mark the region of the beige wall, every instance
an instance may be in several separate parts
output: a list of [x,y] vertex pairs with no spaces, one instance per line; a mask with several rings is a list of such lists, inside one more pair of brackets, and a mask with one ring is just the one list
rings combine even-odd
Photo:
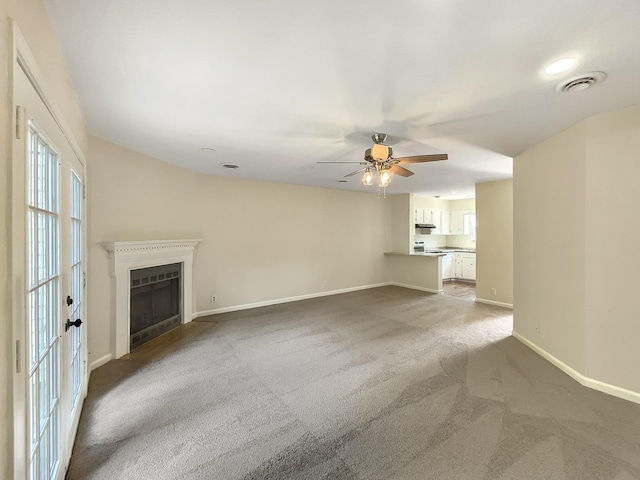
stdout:
[[414,287],[435,293],[441,290],[442,280],[442,264],[441,257],[402,255],[387,254],[386,257],[389,268],[390,281],[403,285]]
[[199,238],[199,211],[197,207],[197,179],[195,174],[180,168],[143,155],[92,136],[90,146],[91,165],[87,195],[89,214],[89,255],[91,260],[88,274],[89,296],[88,301],[90,324],[88,331],[89,363],[93,362],[114,351],[112,322],[111,283],[107,253],[100,243],[110,241]]
[[640,356],[637,343],[640,333],[637,310],[638,285],[637,274],[640,264],[640,252],[634,249],[640,239],[640,218],[634,210],[640,203],[638,152],[640,148],[640,107],[634,107],[590,118],[544,142],[514,160],[514,225],[515,295],[514,330],[589,379],[640,393],[640,377],[637,372]]
[[[194,286],[197,302],[195,310],[200,312],[379,283],[386,281],[384,251],[390,244],[391,198],[381,199],[376,194],[360,193],[195,174],[94,137],[91,144],[92,161],[90,198],[91,230],[90,314],[93,320],[90,336],[90,362],[99,359],[113,351],[107,254],[99,243],[106,241],[123,240],[202,238],[194,256]],[[218,302],[210,303],[210,295],[217,295]]]
[[449,211],[470,210],[476,210],[476,198],[467,198],[469,199],[449,200]]
[[640,189],[637,184],[640,179],[640,106],[586,119],[584,123],[587,155],[586,160],[586,249],[585,253],[586,273],[585,310],[586,314],[585,365],[584,372],[586,376],[640,393],[640,350],[638,343],[640,336],[640,315],[638,311],[640,259],[640,214]]
[[[477,299],[513,305],[513,179],[476,184],[476,195],[477,239],[476,243],[478,254],[476,260],[476,295]],[[496,289],[496,295],[492,294],[491,289]]]
[[[234,306],[374,284],[385,281],[383,250],[389,245],[388,201],[372,193],[360,193],[267,182],[239,180],[212,176],[199,176],[198,181],[198,200],[202,243],[197,247],[195,273],[198,311]],[[214,293],[219,301],[212,305],[209,300]]]
[[584,124],[579,124],[533,147],[514,159],[513,199],[514,237],[514,331],[528,339],[552,355],[579,371],[584,371],[585,265],[585,172]]
[[637,321],[637,272],[640,265],[640,253],[633,248],[640,239],[640,218],[633,209],[640,204],[640,192],[636,185],[640,172],[637,154],[640,149],[640,107],[634,107],[590,118],[532,148],[514,160],[514,330],[582,375],[598,388],[612,389],[606,385],[640,393],[640,378],[637,373],[640,357],[637,340],[640,336],[640,325]]
[[0,270],[0,383],[3,387],[0,401],[0,478],[13,478],[13,368],[14,362],[12,300],[17,293],[13,290],[16,283],[15,278],[21,276],[21,272],[12,272],[11,258],[15,255],[22,255],[22,251],[12,251],[10,246],[11,230],[11,209],[12,181],[11,170],[13,115],[12,89],[9,69],[12,56],[12,38],[10,17],[14,19],[28,43],[38,65],[45,90],[52,98],[81,147],[86,148],[88,136],[81,111],[62,56],[41,2],[37,0],[1,0],[0,5],[0,121],[0,202],[0,261],[7,267]]
[[390,210],[391,244],[388,249],[392,251],[409,253],[412,247],[414,230],[413,223],[413,196],[409,194],[399,194],[387,197],[386,201],[388,202]]

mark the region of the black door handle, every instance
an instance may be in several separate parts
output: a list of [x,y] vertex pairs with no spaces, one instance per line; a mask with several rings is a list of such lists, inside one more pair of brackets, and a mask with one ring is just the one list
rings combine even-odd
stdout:
[[71,306],[73,303],[73,299],[69,296],[66,297],[66,302],[67,306]]
[[68,331],[72,326],[79,327],[83,323],[81,319],[78,319],[73,322],[68,319],[65,325],[65,331]]

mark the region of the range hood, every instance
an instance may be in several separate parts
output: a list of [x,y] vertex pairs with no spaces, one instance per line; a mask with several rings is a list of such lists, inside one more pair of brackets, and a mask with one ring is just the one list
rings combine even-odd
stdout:
[[426,224],[415,224],[415,228],[426,229],[434,229],[437,227],[433,224],[428,223]]

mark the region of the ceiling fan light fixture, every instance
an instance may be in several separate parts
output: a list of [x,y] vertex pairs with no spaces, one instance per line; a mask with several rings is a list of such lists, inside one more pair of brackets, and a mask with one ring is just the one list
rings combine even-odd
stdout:
[[363,185],[368,186],[372,185],[373,183],[373,174],[370,168],[367,168],[363,176],[362,181]]
[[383,170],[380,172],[379,181],[379,187],[383,187],[383,188],[388,186],[391,180],[392,175],[391,174],[388,170]]
[[391,149],[387,145],[381,144],[374,144],[371,148],[371,157],[375,160],[380,160],[385,161],[390,158],[391,154]]

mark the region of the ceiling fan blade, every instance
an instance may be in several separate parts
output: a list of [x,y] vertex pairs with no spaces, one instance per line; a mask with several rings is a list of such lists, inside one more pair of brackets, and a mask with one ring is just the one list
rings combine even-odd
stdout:
[[399,175],[404,177],[408,177],[414,175],[414,172],[412,172],[405,168],[401,167],[397,165],[395,165],[390,168],[390,172],[394,174]]
[[367,170],[367,168],[366,167],[357,170],[346,175],[345,176],[345,177],[349,177],[363,172]]
[[448,154],[432,154],[430,155],[424,155],[405,157],[399,157],[394,159],[397,163],[402,164],[421,163],[426,162],[446,160],[448,159]]

